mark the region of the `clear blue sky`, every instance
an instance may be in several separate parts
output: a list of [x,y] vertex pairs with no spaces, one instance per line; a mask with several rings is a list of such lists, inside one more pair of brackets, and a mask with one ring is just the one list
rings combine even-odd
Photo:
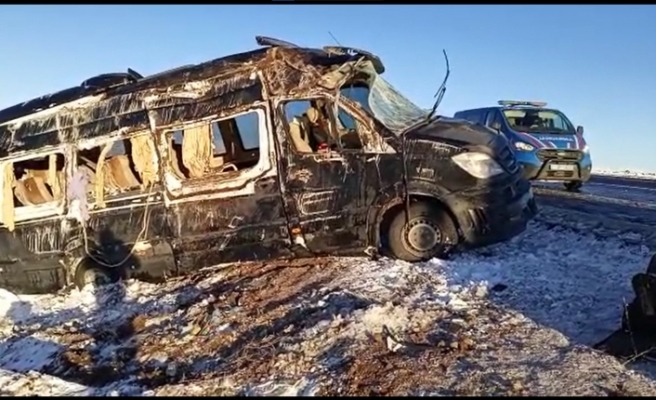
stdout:
[[460,109],[494,104],[500,99],[542,100],[566,113],[575,125],[584,125],[595,167],[656,171],[656,13],[656,6],[450,6],[382,5],[326,6],[281,4],[275,5],[240,6],[3,6],[0,15],[0,108],[77,84],[98,73],[125,71],[129,66],[145,75],[189,63],[196,63],[221,56],[254,48],[254,35],[267,35],[310,46],[334,44],[328,30],[343,44],[366,49],[378,54],[387,66],[386,79],[422,107],[428,107],[444,73],[441,49],[446,47],[451,63],[452,73],[440,113],[448,116]]

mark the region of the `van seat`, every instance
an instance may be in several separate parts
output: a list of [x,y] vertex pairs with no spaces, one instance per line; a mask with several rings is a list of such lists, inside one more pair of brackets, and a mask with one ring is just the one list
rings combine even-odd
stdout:
[[289,131],[293,144],[297,151],[304,153],[313,153],[312,148],[310,147],[307,133],[304,128],[306,128],[304,122],[301,117],[295,117],[289,124]]
[[55,200],[47,187],[43,178],[39,177],[29,177],[21,181],[16,181],[16,185],[15,194],[19,201],[25,205],[37,205],[53,201]]
[[106,168],[108,168],[109,173],[120,190],[121,189],[127,189],[140,186],[140,182],[139,181],[131,170],[129,158],[125,155],[118,155],[106,160]]

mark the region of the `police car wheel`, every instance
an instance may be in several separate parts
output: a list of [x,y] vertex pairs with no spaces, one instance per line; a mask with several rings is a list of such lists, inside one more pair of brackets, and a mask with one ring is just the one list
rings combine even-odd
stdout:
[[409,212],[409,221],[406,221],[405,207],[401,207],[399,211],[392,221],[388,232],[389,248],[393,256],[399,259],[411,262],[426,260],[436,257],[446,257],[458,241],[458,236],[456,226],[449,214],[444,210],[439,208],[433,204],[422,202],[417,202],[410,205]]
[[564,185],[566,190],[572,192],[578,192],[583,185],[584,184],[580,181],[572,181],[570,182],[566,182]]
[[96,265],[90,261],[84,260],[77,266],[74,277],[74,285],[80,290],[87,285],[91,285],[94,287],[98,287],[116,282],[116,277],[106,268]]

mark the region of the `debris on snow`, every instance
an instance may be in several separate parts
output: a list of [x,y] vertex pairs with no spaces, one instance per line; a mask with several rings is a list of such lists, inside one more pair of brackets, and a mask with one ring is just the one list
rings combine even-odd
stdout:
[[587,347],[617,327],[623,298],[631,296],[629,278],[644,267],[650,251],[620,238],[606,238],[534,222],[526,233],[506,243],[441,260],[413,264],[385,259],[374,261],[361,258],[324,258],[244,264],[219,271],[206,271],[158,285],[132,281],[96,290],[89,288],[64,295],[18,296],[0,291],[0,392],[13,395],[228,395],[599,395],[621,388],[645,395],[656,395],[656,384],[612,358]]

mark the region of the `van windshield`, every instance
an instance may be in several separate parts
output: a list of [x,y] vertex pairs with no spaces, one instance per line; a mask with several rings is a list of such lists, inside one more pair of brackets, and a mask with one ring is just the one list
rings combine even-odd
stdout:
[[531,109],[504,109],[503,113],[510,127],[515,130],[525,132],[538,132],[553,133],[574,134],[576,131],[572,124],[562,112],[552,109],[541,109],[537,110]]
[[345,86],[340,89],[340,94],[356,102],[367,111],[387,128],[395,134],[398,135],[409,127],[427,116],[428,112],[423,110],[401,94],[392,86],[379,75],[375,75],[371,84],[369,87],[362,83],[356,84],[356,86]]

